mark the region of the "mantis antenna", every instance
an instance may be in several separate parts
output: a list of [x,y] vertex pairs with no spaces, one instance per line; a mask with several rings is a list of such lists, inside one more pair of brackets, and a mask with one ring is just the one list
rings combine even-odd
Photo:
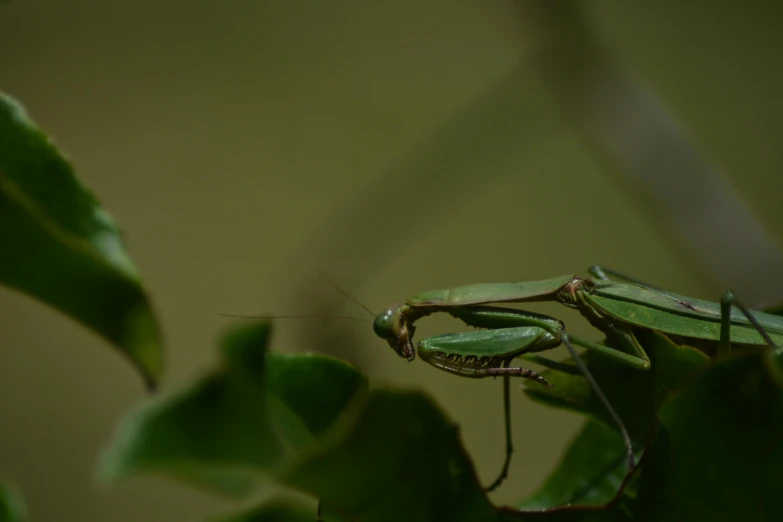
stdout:
[[[350,320],[364,322],[372,322],[372,320],[349,316],[331,315],[262,315],[256,316],[218,313],[218,315],[226,317],[248,319],[335,319]],[[319,273],[334,290],[360,307],[374,318],[377,315],[357,299],[344,290],[331,279],[323,270],[319,270]]]

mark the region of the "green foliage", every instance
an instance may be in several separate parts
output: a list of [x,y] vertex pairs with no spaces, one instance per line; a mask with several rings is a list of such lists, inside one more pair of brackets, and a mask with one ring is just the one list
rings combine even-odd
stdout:
[[600,506],[613,499],[626,474],[626,464],[622,438],[619,433],[601,422],[587,421],[564,456],[559,466],[538,491],[516,505],[520,509],[544,509],[554,506],[573,504],[588,506]]
[[21,497],[16,488],[9,484],[0,481],[0,522],[22,522],[28,519],[25,507]]
[[729,360],[715,362],[707,371],[698,375],[688,387],[665,403],[659,414],[661,425],[649,450],[649,457],[641,477],[638,510],[651,515],[650,520],[670,520],[673,515],[682,520],[783,520],[783,505],[778,497],[783,478],[783,391],[767,369],[768,353],[756,352],[734,356]]
[[268,503],[263,506],[225,517],[212,518],[207,522],[313,522],[313,513],[309,510],[295,503],[278,501]]
[[138,368],[149,387],[154,387],[162,375],[163,359],[158,324],[136,269],[124,249],[119,229],[94,196],[77,179],[70,164],[13,99],[0,93],[0,244],[3,254],[0,258],[0,283],[26,293],[66,313],[109,341]]
[[431,400],[420,393],[401,390],[379,390],[368,393],[366,380],[357,370],[338,360],[320,356],[266,354],[268,326],[262,323],[229,332],[223,339],[224,368],[178,394],[152,402],[127,418],[114,444],[108,448],[103,466],[115,478],[142,471],[184,478],[220,494],[250,494],[266,477],[316,497],[344,520],[428,520],[437,512],[453,520],[471,520],[488,516],[494,511],[482,492],[470,462],[461,445],[457,429]]
[[108,479],[118,479],[133,473],[159,473],[185,480],[224,495],[240,497],[253,491],[264,476],[276,474],[300,448],[308,448],[355,396],[366,393],[366,379],[344,362],[316,355],[289,356],[265,353],[270,329],[266,322],[227,333],[222,343],[222,367],[178,393],[156,399],[130,415],[120,427],[116,440],[106,454],[101,466],[102,475]]
[[[234,405],[198,395],[204,383],[197,383],[182,396],[189,397],[190,415],[181,415],[181,400],[175,396],[131,414],[106,458],[122,475],[146,470],[196,481],[205,476],[219,476],[221,480],[200,484],[218,493],[227,493],[223,482],[238,483],[252,471],[260,478],[251,485],[261,487],[260,476],[322,500],[323,520],[361,521],[424,520],[624,520],[644,515],[658,521],[685,512],[691,519],[715,501],[715,493],[742,478],[744,494],[735,496],[736,509],[716,508],[710,520],[736,520],[739,512],[751,520],[762,520],[778,511],[770,497],[779,478],[783,424],[781,412],[781,391],[771,375],[764,351],[751,352],[710,364],[701,353],[674,345],[661,335],[644,336],[657,372],[609,373],[609,367],[593,361],[618,408],[635,431],[640,451],[651,442],[635,475],[620,489],[626,474],[622,441],[614,427],[600,420],[604,415],[582,378],[566,374],[546,376],[560,383],[548,396],[539,394],[537,386],[529,385],[528,394],[546,404],[568,408],[592,418],[567,451],[561,464],[537,492],[514,509],[493,507],[484,494],[456,427],[427,396],[419,392],[383,389],[367,392],[366,383],[357,371],[331,358],[308,356],[267,354],[264,376],[258,374],[255,362],[249,372],[257,376],[256,417],[252,424],[267,426],[264,435],[276,434],[274,440],[262,439],[267,451],[274,452],[265,462],[258,458],[259,449],[239,442],[232,447],[203,426],[220,417],[230,426]],[[269,335],[265,326],[259,325],[237,330],[223,340],[223,353],[243,352],[230,346],[238,339],[263,355]],[[332,381],[329,389],[343,390],[330,412],[325,412],[322,394],[327,374]],[[246,372],[223,371],[223,388],[241,390]],[[172,444],[171,452],[195,464],[184,470],[155,441]],[[272,399],[285,407],[283,416],[264,406]],[[184,433],[197,439],[186,447],[177,437]],[[753,510],[741,505],[754,496],[760,499]],[[761,434],[749,445],[748,434]],[[301,356],[309,360],[295,370]],[[731,458],[715,459],[729,450]],[[711,479],[697,478],[707,470]],[[660,408],[660,424],[653,423]],[[545,511],[563,505],[568,509]],[[280,379],[285,373],[297,378]],[[634,411],[636,398],[643,400]]]
[[[525,394],[542,405],[564,409],[587,418],[584,426],[540,489],[511,508],[491,505],[460,439],[459,429],[429,397],[420,391],[383,388],[370,390],[365,376],[344,361],[313,354],[281,354],[270,351],[270,323],[258,322],[227,330],[220,338],[220,363],[215,370],[175,392],[146,401],[126,416],[104,453],[98,471],[107,482],[141,474],[155,474],[188,483],[231,500],[250,500],[272,482],[306,495],[319,502],[318,515],[324,522],[446,521],[453,522],[683,520],[783,520],[776,494],[783,480],[783,354],[770,350],[736,351],[731,357],[715,361],[694,348],[678,345],[663,335],[641,330],[636,333],[653,363],[649,371],[634,370],[591,354],[584,356],[601,386],[629,429],[640,463],[631,475],[626,474],[623,443],[604,407],[582,376],[574,373],[571,359],[553,364],[544,374],[554,389],[526,380]],[[77,181],[69,164],[11,98],[0,96],[0,275],[0,281],[56,307],[113,343],[139,370],[151,387],[162,375],[162,350],[157,322],[137,272],[123,249],[119,230],[94,197]],[[316,518],[315,508],[308,504],[276,501],[210,520],[217,522],[305,521]],[[12,487],[0,487],[0,522],[24,520],[24,508]]]

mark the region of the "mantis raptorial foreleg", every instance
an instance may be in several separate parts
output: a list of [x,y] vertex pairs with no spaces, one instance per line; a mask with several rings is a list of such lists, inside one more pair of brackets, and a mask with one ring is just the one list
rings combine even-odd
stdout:
[[477,306],[473,307],[446,308],[442,310],[460,319],[468,325],[493,329],[463,333],[454,333],[425,338],[418,342],[417,351],[420,357],[437,368],[466,377],[477,378],[504,374],[504,415],[506,439],[506,455],[503,467],[498,477],[486,490],[491,491],[497,488],[507,476],[513,449],[511,432],[509,376],[514,375],[535,380],[549,387],[546,381],[533,371],[523,368],[510,368],[510,361],[521,354],[551,349],[561,344],[565,344],[579,368],[616,423],[626,442],[629,468],[634,467],[633,452],[630,438],[622,421],[602,392],[574,348],[573,344],[596,350],[636,368],[650,365],[646,360],[588,341],[569,338],[561,321],[549,317],[518,310],[494,307]]
[[418,352],[421,358],[436,367],[454,374],[475,378],[503,376],[503,392],[506,452],[503,466],[498,476],[485,490],[491,491],[497,488],[507,477],[514,449],[511,431],[510,396],[510,377],[517,376],[534,380],[546,386],[552,386],[536,372],[526,368],[509,366],[516,355],[528,350],[536,350],[555,341],[548,331],[540,327],[540,317],[529,315],[515,310],[489,309],[478,307],[474,310],[462,311],[457,315],[468,324],[482,323],[495,321],[494,324],[520,324],[525,326],[512,327],[493,330],[436,336],[425,338],[418,343]]

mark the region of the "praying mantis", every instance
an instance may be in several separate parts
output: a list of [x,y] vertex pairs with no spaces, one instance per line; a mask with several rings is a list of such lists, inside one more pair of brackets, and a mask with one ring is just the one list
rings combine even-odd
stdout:
[[[713,356],[727,356],[733,346],[767,346],[776,349],[783,341],[783,317],[747,309],[731,292],[727,292],[719,303],[690,298],[658,289],[596,265],[588,269],[592,279],[570,275],[528,282],[476,284],[423,292],[386,309],[376,317],[373,326],[375,334],[386,341],[399,356],[411,361],[417,356],[435,367],[455,375],[472,378],[503,377],[506,455],[502,470],[497,478],[485,491],[493,491],[506,479],[513,451],[510,423],[510,376],[518,376],[550,386],[545,379],[530,369],[510,366],[515,358],[565,345],[582,373],[617,425],[625,441],[628,472],[634,468],[634,450],[625,426],[574,349],[576,345],[638,370],[648,370],[651,365],[650,359],[634,333],[633,328],[649,329],[665,334],[679,344],[695,343],[714,350]],[[616,349],[568,334],[564,323],[555,318],[518,309],[495,306],[500,303],[536,302],[554,301],[577,310],[596,328],[615,343]],[[424,338],[414,345],[415,322],[422,318],[438,312],[446,313],[479,330],[465,333],[452,333]]]

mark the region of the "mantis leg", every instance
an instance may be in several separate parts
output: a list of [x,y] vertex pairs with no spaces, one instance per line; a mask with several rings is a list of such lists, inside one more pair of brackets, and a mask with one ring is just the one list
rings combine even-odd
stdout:
[[[572,344],[563,324],[559,321],[522,311],[484,307],[462,307],[447,311],[469,325],[491,329],[474,332],[446,334],[422,339],[418,344],[418,353],[421,358],[439,369],[463,376],[477,378],[500,375],[504,376],[504,408],[506,424],[506,460],[499,476],[487,489],[491,491],[499,486],[506,477],[513,449],[511,439],[509,378],[514,375],[532,379],[546,386],[550,386],[542,377],[528,369],[509,367],[510,360],[529,351],[535,352],[553,348],[561,343],[565,344],[581,373],[587,380],[596,395],[607,409],[624,439],[628,457],[628,467],[629,473],[635,466],[633,447],[624,424],[601,390]],[[586,348],[594,349],[634,367],[649,368],[649,361],[640,346],[640,355],[635,356],[588,341],[579,340],[578,344]],[[634,339],[630,329],[616,328],[621,343],[633,344]],[[510,327],[511,323],[525,326]],[[502,364],[492,363],[493,359],[498,362],[502,359]]]
[[502,484],[508,476],[508,472],[514,450],[513,445],[511,429],[510,398],[510,375],[503,375],[503,391],[504,411],[505,429],[506,451],[505,460],[500,473],[493,483],[484,490],[489,493],[494,490]]
[[615,340],[627,351],[620,351],[616,349],[579,338],[571,337],[567,334],[564,327],[561,328],[560,337],[562,342],[566,347],[595,394],[603,404],[615,423],[624,441],[626,449],[626,461],[628,474],[636,467],[633,445],[629,434],[621,418],[604,394],[593,376],[574,348],[574,344],[601,354],[618,362],[639,370],[648,370],[651,366],[649,357],[634,335],[629,326],[625,325],[618,326],[607,322],[605,326],[605,331],[614,335]]
[[607,328],[613,335],[617,343],[626,351],[621,351],[614,348],[589,341],[571,335],[571,341],[577,345],[600,354],[617,362],[639,370],[646,370],[650,369],[651,365],[649,357],[634,335],[629,326],[625,325],[618,326],[612,325]]
[[767,344],[773,349],[777,349],[778,347],[758,321],[742,303],[738,300],[733,292],[727,291],[721,299],[721,324],[720,337],[718,345],[718,357],[728,356],[731,351],[731,339],[730,334],[731,322],[731,308],[733,306],[740,310],[757,331]]
[[567,374],[581,376],[582,374],[575,365],[552,360],[536,354],[522,354],[520,358],[547,368]]
[[629,434],[622,420],[604,394],[583,361],[576,351],[571,342],[568,335],[563,327],[561,334],[561,340],[565,345],[591,387],[609,413],[619,430],[626,446],[626,461],[628,474],[630,474],[636,466],[635,461],[633,445]]
[[[513,445],[511,425],[510,400],[510,379],[511,375],[516,375],[527,376],[527,372],[534,373],[524,368],[509,368],[510,361],[506,361],[502,367],[495,370],[509,370],[503,373],[503,393],[504,413],[505,433],[506,451],[504,464],[497,478],[493,481],[491,485],[485,488],[485,492],[490,492],[498,488],[507,478],[514,449]],[[530,377],[539,382],[543,382],[535,377]],[[550,387],[552,386],[545,382],[541,383]]]

